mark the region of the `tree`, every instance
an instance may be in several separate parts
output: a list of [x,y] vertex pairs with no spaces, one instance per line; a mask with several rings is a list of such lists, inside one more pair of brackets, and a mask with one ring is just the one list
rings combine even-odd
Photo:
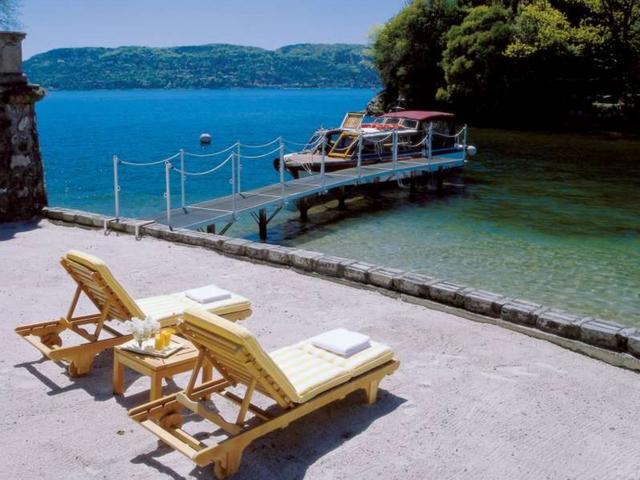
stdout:
[[414,108],[433,106],[434,101],[463,114],[472,114],[485,123],[548,125],[571,118],[611,118],[611,112],[617,112],[622,119],[640,118],[640,0],[413,0],[375,34],[373,43],[374,61],[385,87],[382,103],[388,106],[402,96],[406,97],[406,106]]
[[504,52],[511,39],[510,11],[497,3],[490,6],[482,5],[471,9],[460,25],[453,26],[448,32],[446,48],[443,53],[442,65],[447,86],[439,89],[437,97],[441,101],[445,101],[457,106],[458,110],[468,113],[481,112],[485,115],[496,113],[502,108],[507,86],[507,59]]
[[378,69],[385,88],[382,100],[386,107],[403,98],[406,105],[413,107],[427,107],[433,104],[437,89],[444,84],[444,75],[440,63],[446,40],[446,32],[463,18],[464,14],[463,2],[456,0],[412,0],[402,11],[374,33],[373,50],[374,63]]
[[595,9],[608,33],[607,44],[613,69],[617,82],[617,87],[624,91],[630,103],[640,103],[640,99],[636,98],[640,95],[640,0],[598,0]]
[[0,30],[18,30],[22,27],[19,21],[19,16],[21,5],[21,0],[0,0]]

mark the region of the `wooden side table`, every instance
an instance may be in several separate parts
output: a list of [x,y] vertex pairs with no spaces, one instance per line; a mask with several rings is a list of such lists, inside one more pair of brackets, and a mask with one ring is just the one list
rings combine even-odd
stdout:
[[[121,396],[125,391],[124,385],[125,373],[125,366],[143,375],[149,376],[151,380],[150,401],[156,400],[162,396],[162,380],[177,374],[193,370],[199,351],[187,340],[175,335],[171,339],[180,343],[184,346],[173,354],[166,358],[138,354],[124,349],[120,346],[114,347],[113,368],[113,393]],[[203,383],[212,379],[212,369],[208,362],[204,362],[202,373]]]

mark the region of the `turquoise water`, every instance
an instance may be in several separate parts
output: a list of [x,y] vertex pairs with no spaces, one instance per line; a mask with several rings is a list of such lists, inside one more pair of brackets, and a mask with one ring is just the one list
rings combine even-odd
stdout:
[[[464,176],[448,184],[444,195],[425,193],[411,203],[405,190],[386,193],[379,199],[356,202],[344,213],[331,206],[311,213],[309,223],[300,223],[294,211],[282,212],[270,226],[270,241],[408,269],[578,312],[640,325],[640,139],[607,135],[578,135],[473,129],[469,137],[481,152],[468,164]],[[134,161],[146,161],[165,157],[181,148],[201,153],[197,135],[206,131],[214,136],[213,150],[239,139],[245,143],[262,143],[280,135],[303,142],[315,127],[339,124],[345,111],[362,109],[374,91],[367,90],[244,90],[52,92],[37,108],[50,204],[113,213],[111,155]],[[120,169],[123,214],[149,217],[163,209],[164,174],[162,167]],[[220,176],[189,179],[187,187],[188,202],[228,192],[230,171],[223,168]],[[277,181],[270,159],[244,162],[241,181],[246,188]],[[228,234],[256,239],[256,228],[248,217],[232,227]],[[216,161],[191,159],[186,167],[193,172],[214,167]],[[177,178],[173,178],[173,202],[178,202]]]

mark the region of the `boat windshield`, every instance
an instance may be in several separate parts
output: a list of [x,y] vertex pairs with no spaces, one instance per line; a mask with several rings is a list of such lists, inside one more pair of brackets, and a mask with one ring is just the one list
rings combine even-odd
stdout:
[[404,127],[412,129],[416,129],[418,126],[418,121],[414,120],[406,119],[401,119],[400,124],[403,128]]
[[358,136],[352,133],[337,131],[339,132],[333,132],[329,137],[328,142],[331,147],[330,155],[334,156],[345,157],[351,154],[353,148],[357,141]]
[[304,151],[313,150],[311,149],[317,148],[321,148],[321,139],[324,135],[324,132],[318,131],[316,131],[307,142],[305,146]]

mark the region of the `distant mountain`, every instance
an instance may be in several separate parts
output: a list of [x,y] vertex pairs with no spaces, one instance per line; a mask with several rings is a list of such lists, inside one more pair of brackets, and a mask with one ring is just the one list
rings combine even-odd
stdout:
[[50,88],[71,90],[86,89],[170,88],[276,87],[376,87],[380,85],[378,75],[371,63],[364,45],[334,44],[300,44],[286,46],[273,51],[259,48],[224,44],[162,48],[134,47],[104,48],[73,48],[52,50],[32,57],[24,63],[25,70],[31,82]]

